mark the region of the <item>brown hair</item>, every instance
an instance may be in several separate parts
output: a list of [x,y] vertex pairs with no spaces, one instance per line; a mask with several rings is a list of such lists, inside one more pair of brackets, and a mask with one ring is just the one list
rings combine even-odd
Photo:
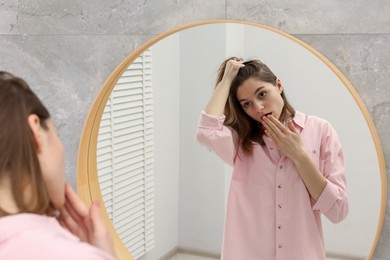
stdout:
[[[259,60],[249,60],[242,63],[246,66],[239,69],[238,74],[231,84],[229,96],[225,106],[224,113],[226,117],[224,124],[225,125],[230,127],[236,131],[238,136],[238,143],[246,155],[251,155],[253,148],[252,141],[264,146],[263,136],[264,132],[263,126],[246,114],[236,97],[238,88],[249,78],[253,78],[270,83],[276,87],[277,82],[277,78],[273,72],[263,63]],[[288,101],[283,90],[281,96],[284,102],[280,118],[278,119],[282,122],[286,120],[288,114],[295,115],[295,111]],[[225,70],[227,62],[232,59],[238,61],[243,59],[232,57],[223,62],[220,67],[217,79],[217,84],[222,80]]]
[[[48,214],[54,209],[51,203],[42,174],[41,168],[38,159],[32,131],[29,126],[28,121],[28,116],[34,114],[38,116],[41,124],[44,129],[48,129],[45,120],[49,119],[50,115],[48,111],[23,79],[17,77],[8,72],[0,71],[0,172],[0,181],[8,179],[14,200],[19,212],[27,212],[41,214]],[[5,210],[0,208],[0,215],[10,215]],[[29,192],[28,202],[25,193],[27,188]]]

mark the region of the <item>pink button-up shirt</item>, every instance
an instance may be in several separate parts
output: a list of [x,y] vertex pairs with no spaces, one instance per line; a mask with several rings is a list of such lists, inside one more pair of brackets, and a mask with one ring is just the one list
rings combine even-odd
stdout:
[[44,259],[67,260],[93,260],[114,260],[115,258],[103,251],[89,244],[80,241],[77,237],[61,226],[55,218],[41,215],[24,213],[2,217],[0,217],[0,259],[18,260],[35,259],[44,260]]
[[222,260],[270,260],[274,259],[303,260],[316,260],[325,259],[325,250],[321,220],[321,214],[325,215],[329,220],[335,223],[342,221],[348,215],[348,201],[346,191],[346,182],[343,152],[336,132],[328,122],[315,116],[309,116],[297,111],[293,120],[294,124],[299,131],[306,150],[327,181],[325,188],[317,201],[313,200],[308,192],[291,159],[280,154],[271,139],[264,137],[265,145],[254,144],[253,156],[245,156],[235,143],[236,137],[235,131],[223,125],[226,116],[216,117],[202,112],[197,133],[197,141],[214,152],[224,161],[233,167],[233,173],[229,191],[222,252]]

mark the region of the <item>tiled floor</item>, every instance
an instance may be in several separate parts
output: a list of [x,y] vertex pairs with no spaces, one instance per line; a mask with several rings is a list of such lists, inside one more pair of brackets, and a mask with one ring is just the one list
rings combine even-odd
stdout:
[[[185,254],[180,253],[176,255],[170,260],[215,260],[218,258],[213,258],[207,257],[197,256],[186,254]],[[342,260],[342,258],[327,258],[327,260]]]
[[172,258],[170,259],[173,260],[215,260],[219,258],[214,258],[199,256],[197,256],[186,254],[179,253],[177,254]]

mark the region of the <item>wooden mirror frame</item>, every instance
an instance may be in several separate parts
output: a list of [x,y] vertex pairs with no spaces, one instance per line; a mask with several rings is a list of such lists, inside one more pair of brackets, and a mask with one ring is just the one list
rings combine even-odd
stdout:
[[[299,44],[311,52],[326,64],[338,77],[344,84],[358,105],[363,115],[370,130],[375,146],[379,164],[381,183],[381,206],[379,219],[375,238],[368,259],[371,259],[378,243],[383,225],[386,208],[387,196],[387,182],[385,161],[379,137],[372,119],[366,107],[357,92],[346,78],[330,61],[317,51],[302,41],[288,34],[273,28],[253,23],[231,20],[207,20],[205,21],[191,23],[168,31],[149,40],[140,46],[120,63],[110,75],[99,92],[91,107],[83,128],[80,141],[77,164],[77,191],[80,197],[90,206],[95,199],[103,203],[98,177],[96,155],[97,142],[100,123],[106,103],[114,87],[125,70],[135,59],[147,49],[159,41],[177,32],[193,27],[210,24],[219,23],[238,23],[253,26],[272,31],[285,37]],[[131,254],[121,240],[108,216],[106,209],[101,207],[106,222],[113,236],[115,248],[118,259],[135,259]]]

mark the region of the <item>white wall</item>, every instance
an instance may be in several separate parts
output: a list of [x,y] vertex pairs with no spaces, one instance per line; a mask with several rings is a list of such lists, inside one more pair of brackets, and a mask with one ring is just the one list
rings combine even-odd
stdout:
[[[224,189],[225,181],[223,164],[217,157],[195,142],[195,133],[199,116],[213,90],[216,74],[219,64],[214,61],[225,59],[225,32],[220,30],[221,24],[211,32],[206,34],[202,31],[191,29],[191,37],[185,32],[169,36],[153,45],[153,88],[155,119],[155,155],[156,209],[156,248],[140,259],[145,260],[158,259],[177,247],[182,247],[219,254],[221,248],[225,210],[223,202],[225,194]],[[193,34],[197,34],[198,41],[194,41]],[[192,55],[201,53],[202,55]],[[208,42],[203,41],[207,38]]]
[[226,54],[225,37],[225,31],[220,29],[223,25],[213,25],[207,33],[204,29],[192,28],[190,34],[185,31],[180,34],[181,57],[180,61],[181,67],[180,92],[180,191],[179,206],[180,210],[179,221],[179,246],[212,252],[219,253],[221,248],[225,209],[223,204],[225,179],[224,172],[224,166],[218,158],[196,142],[195,134],[200,113],[205,106],[213,90],[216,76],[220,61],[224,59]]
[[[152,48],[153,58],[153,87],[154,109],[155,167],[154,166],[155,178],[155,248],[140,259],[145,260],[157,260],[178,245],[178,231],[179,165],[179,98],[179,80],[178,73],[180,69],[179,64],[179,42],[178,35],[174,35],[156,43]],[[167,65],[170,69],[166,69]]]

